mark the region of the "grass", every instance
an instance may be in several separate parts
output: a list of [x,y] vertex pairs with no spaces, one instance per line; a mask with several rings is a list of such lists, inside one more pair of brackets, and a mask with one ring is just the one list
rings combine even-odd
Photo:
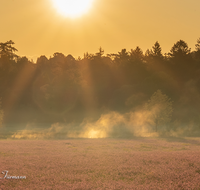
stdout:
[[[0,172],[4,170],[9,170],[9,175],[22,176],[26,176],[26,179],[20,180],[6,179],[0,180],[0,189],[78,189],[162,189],[200,189],[200,138],[184,139],[180,140],[152,138],[138,138],[136,139],[87,139],[49,140],[1,140],[0,153]],[[4,177],[1,173],[0,177]]]

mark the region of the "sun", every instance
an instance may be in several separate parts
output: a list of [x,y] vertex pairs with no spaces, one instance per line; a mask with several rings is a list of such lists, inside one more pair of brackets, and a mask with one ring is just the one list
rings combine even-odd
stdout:
[[53,3],[55,8],[56,8],[59,13],[67,17],[74,18],[79,17],[88,12],[92,5],[93,0],[52,0]]

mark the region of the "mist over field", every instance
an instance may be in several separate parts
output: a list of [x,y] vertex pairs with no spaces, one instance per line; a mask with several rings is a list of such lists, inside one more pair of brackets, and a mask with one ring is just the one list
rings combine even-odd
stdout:
[[191,125],[188,130],[186,129],[177,128],[176,131],[168,128],[168,126],[158,126],[160,127],[158,132],[155,132],[154,128],[152,128],[152,123],[153,123],[152,119],[151,112],[144,112],[130,112],[125,114],[121,114],[116,112],[111,112],[107,114],[103,114],[97,121],[91,121],[91,119],[84,119],[82,123],[80,124],[71,123],[67,124],[63,123],[53,123],[50,127],[41,125],[39,129],[37,124],[32,123],[28,124],[20,130],[18,129],[6,137],[9,139],[57,139],[80,138],[128,138],[128,139],[136,137],[181,137],[192,136],[197,137],[199,134],[197,130],[195,135],[195,127]]

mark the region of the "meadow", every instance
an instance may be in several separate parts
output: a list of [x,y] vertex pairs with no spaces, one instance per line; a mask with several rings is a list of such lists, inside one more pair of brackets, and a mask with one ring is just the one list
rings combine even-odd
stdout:
[[[0,179],[0,189],[3,190],[21,189],[25,190],[38,189],[50,189],[54,190],[58,189],[75,190],[114,189],[118,190],[133,189],[200,189],[200,138],[135,138],[131,139],[78,139],[56,140],[0,140],[0,172],[7,170],[9,176],[26,176],[26,179]],[[4,174],[0,174],[0,178],[4,178]]]

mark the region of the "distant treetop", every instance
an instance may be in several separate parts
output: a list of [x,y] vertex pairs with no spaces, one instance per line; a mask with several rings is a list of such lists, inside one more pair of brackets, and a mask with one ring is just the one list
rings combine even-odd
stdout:
[[13,52],[19,51],[14,47],[13,46],[15,43],[11,40],[9,41],[8,41],[4,43],[0,43],[0,57],[2,58],[15,59],[13,58],[19,57]]

